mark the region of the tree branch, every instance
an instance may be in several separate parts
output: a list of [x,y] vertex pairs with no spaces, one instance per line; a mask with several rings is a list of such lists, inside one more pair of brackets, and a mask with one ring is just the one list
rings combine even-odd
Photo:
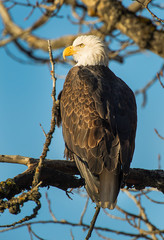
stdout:
[[[2,2],[0,2],[0,14],[2,18],[5,27],[5,31],[13,37],[9,40],[11,40],[19,38],[26,41],[31,48],[37,49],[41,49],[45,51],[47,51],[47,40],[45,39],[40,38],[32,34],[31,33],[32,30],[36,29],[36,25],[38,27],[40,27],[40,24],[35,24],[31,27],[24,30],[20,27],[15,24],[12,19],[9,13]],[[58,49],[71,44],[76,37],[77,36],[71,35],[69,36],[65,36],[51,41],[52,47],[54,49]],[[5,42],[4,40],[0,42],[0,46],[2,46],[6,44],[6,40]]]
[[[117,1],[109,0],[108,1],[104,0],[99,1],[99,0],[95,1],[95,0],[90,1],[86,0],[82,0],[83,3],[87,6],[88,12],[91,16],[90,10],[92,13],[92,15],[99,17],[102,21],[106,23],[107,29],[111,30],[116,28],[133,40],[141,49],[147,49],[157,54],[162,57],[164,57],[164,31],[160,30],[158,30],[151,20],[144,17],[137,16],[135,13],[130,11],[123,6],[121,2]],[[93,12],[93,8],[94,10],[94,15]]]
[[52,52],[51,43],[48,39],[48,48],[50,59],[50,63],[52,68],[51,72],[51,76],[53,83],[53,87],[51,97],[52,95],[53,104],[52,109],[51,124],[49,132],[46,135],[45,143],[44,144],[42,154],[40,157],[39,163],[38,163],[33,180],[33,181],[32,185],[35,186],[39,183],[41,169],[45,159],[49,150],[49,146],[50,146],[54,131],[55,131],[56,121],[55,109],[56,105],[56,80],[54,67],[55,63],[53,59]]
[[[70,188],[76,188],[84,186],[84,181],[82,178],[78,178],[74,175],[80,175],[80,174],[76,166],[75,162],[71,161],[61,160],[49,160],[45,159],[43,166],[41,170],[40,181],[42,181],[41,187],[51,186],[59,188],[66,191]],[[9,199],[19,193],[23,190],[31,188],[33,176],[35,172],[36,167],[38,163],[39,159],[29,158],[18,156],[10,155],[0,155],[0,162],[4,162],[24,164],[29,168],[24,172],[16,176],[12,179],[8,179],[0,184],[0,197],[1,199],[5,198]],[[134,168],[135,169],[130,169],[129,175],[126,180],[125,185],[129,188],[133,187],[139,190],[143,189],[146,187],[151,187],[156,188],[160,191],[164,193],[164,170],[150,170]]]
[[[97,17],[104,23],[103,27],[104,31],[101,31],[101,29],[93,29],[85,34],[105,35],[109,35],[115,28],[119,30],[130,38],[142,49],[147,49],[157,54],[162,57],[164,57],[164,30],[158,30],[151,20],[141,16],[137,16],[134,12],[128,10],[118,1],[109,0],[109,1],[104,0],[98,1],[100,0],[82,0],[86,7],[89,15],[92,17]],[[47,21],[47,17],[43,16],[43,20],[38,20],[39,24],[37,23],[30,27],[24,30],[15,24],[12,19],[9,13],[2,2],[0,2],[0,14],[2,18],[5,28],[6,32],[11,35],[11,38],[0,42],[0,46],[2,46],[14,38],[20,38],[25,41],[26,41],[30,48],[37,49],[41,49],[47,52],[47,40],[36,36],[30,33],[34,30],[41,25],[42,22]],[[51,40],[52,45],[52,49],[59,49],[64,47],[70,45],[77,36],[78,35],[67,35],[57,39]],[[71,5],[71,2],[67,3]]]
[[88,233],[85,239],[86,240],[88,240],[91,236],[93,230],[98,216],[100,211],[100,206],[96,206],[96,210],[90,225]]

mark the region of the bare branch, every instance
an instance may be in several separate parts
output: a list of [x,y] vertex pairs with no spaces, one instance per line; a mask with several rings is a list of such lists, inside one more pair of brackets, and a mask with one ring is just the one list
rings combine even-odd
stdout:
[[49,131],[46,135],[46,138],[45,143],[43,147],[42,155],[41,156],[37,167],[35,173],[32,185],[35,186],[38,184],[40,176],[41,170],[41,168],[49,150],[49,147],[51,143],[53,132],[54,134],[56,123],[55,109],[56,95],[56,80],[54,68],[54,63],[55,65],[52,54],[52,50],[50,41],[48,41],[48,47],[50,59],[51,66],[52,68],[51,75],[53,82],[52,96],[53,104],[52,109],[51,126]]
[[160,76],[164,76],[163,75],[162,69],[160,73],[157,73],[157,77],[162,87],[163,88],[164,88],[164,84],[162,82],[160,78]]
[[83,219],[87,209],[89,201],[89,196],[87,196],[87,199],[82,213],[80,219],[79,224],[82,224],[83,223]]
[[[106,232],[114,233],[118,235],[121,235],[129,237],[138,237],[151,240],[152,239],[148,237],[143,234],[137,234],[129,232],[116,230],[109,228],[101,227],[95,226],[94,229],[97,230],[103,231]],[[88,228],[91,226],[87,224],[78,225],[80,224],[78,223],[74,223],[69,221],[63,220],[59,221],[56,221],[58,222],[52,221],[40,221],[30,222],[31,225],[40,224],[57,224],[66,225],[74,227],[78,227],[80,226],[84,228]],[[17,229],[28,225],[26,224],[23,224],[9,228],[1,230],[0,231],[1,232],[5,232],[11,230]],[[161,233],[164,233],[163,229],[162,231],[161,229]]]
[[157,130],[158,129],[154,129],[159,138],[162,138],[160,139],[164,140],[164,137],[161,136]]
[[[121,220],[122,221],[126,221],[126,219],[124,218],[113,215],[106,211],[108,210],[104,209],[103,210],[107,216],[113,219]],[[118,205],[116,205],[116,209],[118,209]]]
[[140,0],[140,2],[134,1],[130,6],[129,4],[128,10],[133,12],[137,12],[143,8],[145,7],[141,4],[143,4],[148,0]]
[[[76,188],[84,185],[84,181],[82,179],[78,179],[73,175],[79,175],[79,172],[76,166],[75,162],[71,161],[57,160],[49,160],[45,159],[41,173],[40,179],[42,182],[42,186],[54,186],[59,188],[63,190],[67,190],[69,188]],[[129,187],[134,187],[139,190],[143,189],[146,187],[153,187],[158,189],[159,191],[164,192],[164,170],[156,170],[134,169],[130,169],[129,175],[125,183]],[[0,188],[0,197],[3,198],[8,196],[9,198],[14,195],[21,192],[22,190],[27,189],[31,186],[32,182],[33,175],[39,160],[32,158],[27,158],[24,164],[26,164],[29,168],[25,172],[20,174],[13,179],[13,185],[9,185],[2,181],[4,187]],[[0,162],[8,162],[6,161],[12,162],[12,156],[4,155],[0,155]],[[13,155],[13,162],[15,162],[16,157]],[[19,160],[17,163],[21,163],[21,160]],[[8,195],[4,194],[8,193]],[[5,189],[8,188],[8,190]],[[20,155],[19,158],[20,159]]]
[[11,163],[23,164],[24,165],[29,166],[30,160],[31,158],[18,155],[0,155],[0,162]]
[[52,211],[51,207],[51,203],[48,197],[48,193],[46,191],[46,195],[45,193],[48,204],[49,211],[52,217],[53,221],[57,221],[57,220],[53,212]]
[[[43,21],[43,19],[41,19],[32,26],[31,27],[24,30],[15,24],[12,19],[9,13],[1,1],[0,2],[0,14],[2,18],[5,28],[6,32],[12,36],[15,39],[21,38],[21,39],[26,41],[29,45],[31,48],[38,49],[36,48],[41,49],[47,52],[47,40],[35,36],[31,34],[30,35],[31,31],[39,27],[49,19],[45,16],[42,17],[45,18],[43,17],[47,18]],[[56,39],[53,41],[52,42],[52,48],[54,49],[58,49],[71,44],[76,37],[76,36],[71,35],[69,36],[65,36],[58,39]],[[12,38],[5,41],[0,41],[0,46],[5,46],[3,45],[13,40]]]
[[31,225],[32,224],[27,224],[28,229],[30,234],[31,239],[32,239],[32,235],[34,235],[37,239],[42,240],[46,240],[40,237],[32,230]]
[[[105,24],[99,29],[91,29],[87,34],[92,34],[100,36],[110,35],[111,32],[115,29],[119,30],[130,38],[142,49],[149,49],[157,54],[162,57],[164,56],[164,33],[162,30],[158,30],[154,24],[149,19],[142,17],[136,16],[136,14],[132,12],[127,9],[118,1],[104,1],[106,0],[98,1],[90,1],[85,0],[81,1],[85,4],[85,6],[92,17],[97,16]],[[19,27],[13,22],[9,13],[1,1],[0,4],[0,13],[6,29],[11,36],[15,36],[24,40],[28,43],[29,47],[34,49],[38,48],[47,51],[47,44],[45,39],[41,38],[31,34],[31,32],[39,27],[47,21],[50,17],[52,13],[49,9],[50,13],[45,15],[40,19],[34,25],[29,28],[25,30]],[[77,36],[65,36],[58,39],[52,40],[52,49],[58,49],[70,45]],[[4,40],[0,45],[5,44]],[[72,4],[69,2],[70,6]]]
[[25,217],[22,219],[9,225],[0,225],[0,227],[9,227],[14,226],[18,224],[22,224],[23,222],[28,221],[31,219],[35,218],[38,213],[39,209],[41,208],[41,204],[39,200],[41,196],[42,195],[38,192],[38,188],[41,184],[41,181],[40,183],[30,190],[30,191],[22,193],[20,196],[11,198],[9,201],[0,201],[0,211],[2,212],[6,209],[8,208],[10,213],[14,214],[18,214],[20,211],[20,206],[23,206],[24,203],[30,200],[35,202],[37,206],[33,209],[33,214],[30,215]]
[[136,14],[130,11],[124,7],[120,1],[114,1],[110,0],[106,1],[105,0],[99,1],[94,1],[82,0],[83,3],[87,6],[88,10],[88,12],[92,10],[96,16],[102,19],[102,21],[106,23],[106,35],[108,35],[113,29],[117,29],[130,38],[141,48],[139,49],[147,49],[161,56],[162,57],[164,57],[164,33],[163,31],[159,31],[153,23],[149,19],[142,17],[136,16]]
[[[147,100],[147,91],[158,79],[158,74],[155,74],[155,75],[152,80],[149,81],[144,87],[140,89],[135,91],[135,94],[136,96],[141,93],[142,95],[143,93],[143,99],[142,106],[143,108],[146,104]],[[164,70],[164,65],[163,63],[159,71],[158,72],[158,73]]]
[[145,192],[141,190],[145,197],[152,202],[158,204],[164,204],[164,202],[157,201],[149,197]]
[[100,207],[98,206],[96,206],[96,210],[90,225],[88,233],[85,239],[86,240],[88,240],[91,236],[92,232],[94,228],[94,226],[100,211]]
[[160,232],[161,231],[157,228],[149,221],[145,210],[141,204],[141,202],[133,195],[128,191],[126,189],[122,190],[133,200],[135,204],[138,208],[140,212],[141,217],[143,218],[149,231],[149,232],[134,225],[132,226],[135,227],[139,230],[140,233],[145,234],[149,234],[151,235],[153,240],[158,240],[158,237],[157,239],[156,234],[159,234]]
[[139,3],[148,10],[148,11],[152,16],[153,17],[157,19],[157,21],[164,23],[164,20],[163,20],[157,16],[150,10],[148,6],[149,4],[152,0],[148,0],[147,3],[144,4],[142,1],[137,0],[135,0]]

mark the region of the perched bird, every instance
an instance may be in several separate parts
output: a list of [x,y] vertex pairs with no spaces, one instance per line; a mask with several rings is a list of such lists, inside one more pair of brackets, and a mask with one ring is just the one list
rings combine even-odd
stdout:
[[122,178],[128,174],[133,155],[135,144],[135,139],[137,120],[136,104],[134,95],[130,88],[108,68],[108,50],[104,42],[97,37],[92,35],[83,35],[78,37],[74,40],[73,45],[66,48],[63,53],[63,57],[72,56],[77,63],[69,72],[65,80],[64,86],[60,96],[60,107],[63,135],[65,143],[67,157],[72,157],[75,161],[81,175],[85,180],[85,187],[91,199],[99,206],[105,208],[113,209],[116,204]]

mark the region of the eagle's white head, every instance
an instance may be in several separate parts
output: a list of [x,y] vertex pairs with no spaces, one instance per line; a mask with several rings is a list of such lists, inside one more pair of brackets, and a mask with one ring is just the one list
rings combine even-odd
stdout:
[[102,65],[107,66],[108,64],[109,59],[108,56],[108,49],[104,42],[99,38],[97,36],[91,35],[83,35],[76,38],[73,43],[72,46],[67,47],[63,52],[63,57],[70,56],[72,55],[74,59],[77,63],[76,66],[77,66],[84,65],[82,66],[91,65]]

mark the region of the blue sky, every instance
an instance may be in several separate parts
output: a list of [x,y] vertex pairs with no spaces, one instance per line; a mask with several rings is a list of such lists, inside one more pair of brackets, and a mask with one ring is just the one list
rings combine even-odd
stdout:
[[[39,125],[41,123],[45,131],[48,132],[50,124],[52,101],[51,96],[52,86],[52,82],[48,65],[30,64],[22,64],[14,60],[7,55],[4,49],[0,48],[0,111],[1,115],[0,120],[0,154],[19,155],[38,158],[41,154],[45,138],[43,133]],[[147,92],[148,101],[146,106],[142,109],[142,95],[137,96],[138,116],[138,124],[136,140],[136,147],[133,161],[131,166],[135,168],[156,169],[158,166],[158,154],[161,154],[161,166],[164,166],[163,158],[164,156],[164,142],[158,138],[154,131],[155,127],[164,137],[164,130],[163,126],[164,118],[163,106],[164,98],[164,93],[162,88],[158,81]],[[128,57],[123,64],[112,61],[109,65],[110,69],[127,83],[131,87],[133,91],[143,87],[146,83],[152,79],[163,63],[163,59],[148,51],[145,51],[133,57]],[[73,200],[70,200],[63,191],[51,187],[48,192],[54,211],[58,219],[65,219],[74,222],[79,218],[85,203],[85,199],[76,193],[72,196]],[[45,38],[55,38],[64,35],[77,33],[77,26],[70,23],[67,18],[69,8],[67,7],[61,11],[62,20],[59,18],[53,18],[49,24],[38,30],[36,34]],[[70,231],[71,227],[62,227],[58,225],[45,224],[47,225],[41,225],[41,229],[35,226],[34,229],[38,235],[48,240],[55,239],[71,239]],[[63,159],[64,145],[61,128],[56,129],[52,143],[48,154],[48,158],[55,159]],[[13,177],[26,169],[24,166],[0,163],[0,181],[5,180],[9,177]],[[0,217],[0,225],[18,220],[24,216],[31,213],[31,204],[27,203],[19,216],[15,216],[9,215],[7,211]],[[3,239],[30,239],[27,228],[20,229],[0,234]],[[23,20],[30,11],[24,12],[17,7],[15,13],[13,12],[14,20],[22,27],[27,27],[34,19],[30,18],[27,22]],[[45,198],[45,189],[41,189],[43,206],[36,220],[50,220],[51,218]],[[114,220],[107,218],[102,210],[96,225],[117,226]],[[163,209],[155,205],[156,209],[148,209],[149,214],[155,216],[156,224],[161,225]],[[118,203],[126,208],[127,201],[129,209],[135,208],[127,199],[122,192],[119,196]],[[71,66],[64,67],[56,64],[56,75],[66,75]],[[73,228],[72,231],[76,239],[84,239],[86,233],[79,228]],[[94,213],[94,205],[90,200],[89,209],[85,221],[88,225]],[[19,58],[26,59],[23,55],[19,53],[12,43],[7,46],[13,54]],[[64,79],[57,78],[57,94],[63,88]],[[97,235],[93,233],[93,239],[98,239]],[[0,20],[0,32],[2,29],[2,23]],[[162,194],[157,197],[162,199]],[[40,50],[38,53],[44,55]],[[120,223],[119,227],[123,227]]]

